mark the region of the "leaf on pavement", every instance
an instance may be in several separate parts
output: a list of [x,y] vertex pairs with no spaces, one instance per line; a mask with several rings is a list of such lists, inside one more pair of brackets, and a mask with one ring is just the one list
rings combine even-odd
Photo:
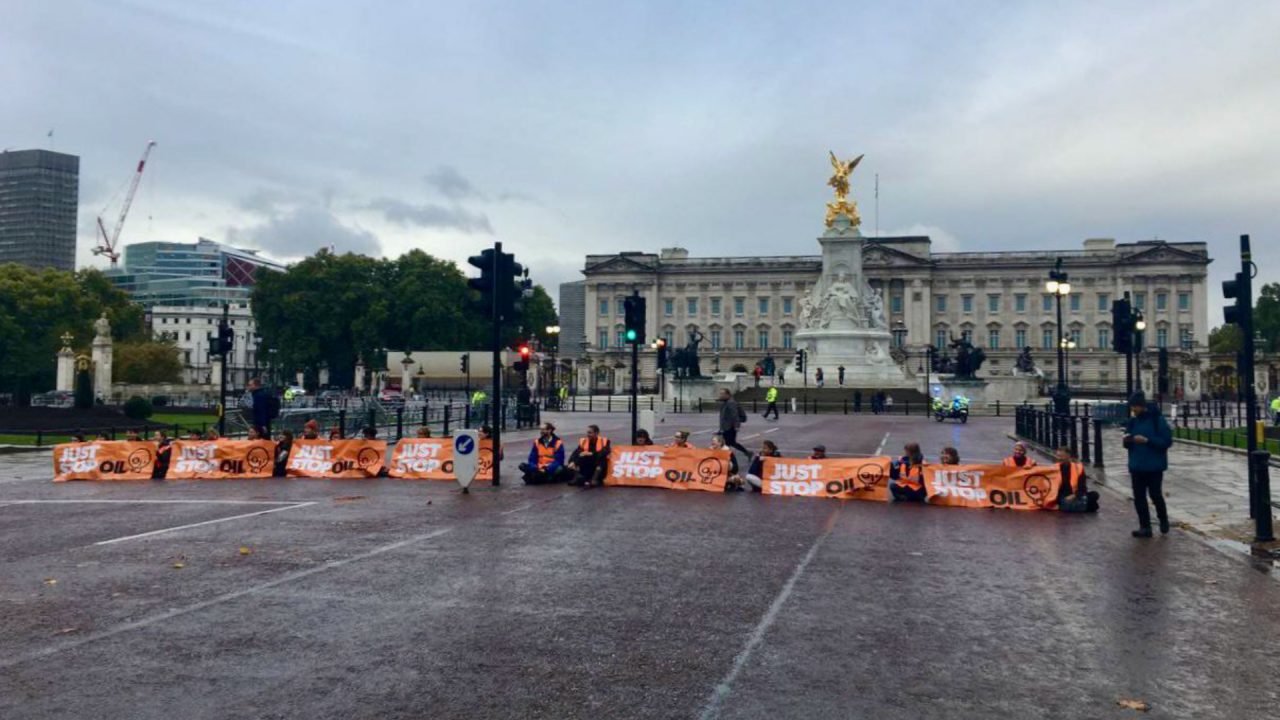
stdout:
[[365,499],[365,496],[353,495],[351,496],[339,496],[334,498],[334,503],[341,503],[352,502],[361,500]]
[[1115,702],[1120,707],[1141,712],[1148,712],[1151,708],[1150,704],[1140,700],[1130,699],[1120,699]]
[[80,628],[76,627],[68,627],[59,630],[54,634],[59,635],[63,635],[78,632]]
[[44,584],[52,586],[58,583],[57,579],[49,577],[44,579]]
[[252,551],[251,548],[242,545],[239,549],[239,554],[243,556],[251,555]]
[[184,562],[179,561],[172,563],[171,567],[174,569],[182,569],[186,566]]

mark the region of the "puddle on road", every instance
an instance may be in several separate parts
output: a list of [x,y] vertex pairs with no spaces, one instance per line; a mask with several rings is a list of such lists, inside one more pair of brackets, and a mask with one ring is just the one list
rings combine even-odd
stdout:
[[1225,539],[1205,538],[1205,542],[1210,546],[1219,551],[1229,555],[1243,555],[1254,569],[1267,575],[1276,581],[1280,583],[1280,572],[1276,572],[1280,567],[1280,548],[1276,547],[1268,548],[1256,548],[1248,543]]

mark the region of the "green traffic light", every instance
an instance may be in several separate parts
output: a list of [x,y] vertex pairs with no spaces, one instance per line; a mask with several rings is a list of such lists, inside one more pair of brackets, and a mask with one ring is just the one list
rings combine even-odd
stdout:
[[637,337],[637,332],[633,329],[628,329],[625,333],[626,340],[630,342],[631,341],[635,341]]

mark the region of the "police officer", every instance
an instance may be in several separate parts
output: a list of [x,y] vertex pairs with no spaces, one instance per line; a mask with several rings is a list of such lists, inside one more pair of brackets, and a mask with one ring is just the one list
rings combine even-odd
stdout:
[[776,386],[771,386],[766,393],[767,408],[763,416],[767,420],[770,414],[771,412],[776,421],[778,418],[777,400],[779,392]]

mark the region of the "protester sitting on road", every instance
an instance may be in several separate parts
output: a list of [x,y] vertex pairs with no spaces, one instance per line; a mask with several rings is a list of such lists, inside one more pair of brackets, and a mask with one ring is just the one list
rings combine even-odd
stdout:
[[187,440],[192,441],[198,441],[203,440],[203,436],[198,430],[192,429],[188,431]]
[[373,440],[377,439],[377,431],[376,427],[372,426],[367,426],[362,429],[362,435],[363,439],[368,440]]
[[673,437],[673,441],[666,446],[671,447],[688,448],[692,447],[688,441],[690,434],[688,430],[677,430]]
[[652,439],[648,430],[642,429],[638,429],[636,435],[635,445],[640,446],[650,446],[654,444]]
[[139,431],[136,429],[128,429],[126,432],[126,441],[136,442],[142,440]]
[[904,456],[890,464],[891,493],[896,501],[908,501],[921,502],[926,499],[926,493],[923,476],[924,470],[924,459],[919,444],[914,442],[904,445]]
[[[729,462],[728,477],[725,487],[725,491],[741,491],[745,490],[743,479],[739,473],[739,466],[734,453],[729,451]],[[710,449],[715,450],[723,450],[727,449],[725,445],[723,435],[716,433],[712,435],[710,443]]]
[[432,437],[430,428],[426,426],[420,426],[416,432],[416,437],[424,439]]
[[319,439],[319,430],[318,421],[311,419],[304,424],[303,429],[302,439],[311,440]]
[[523,479],[526,484],[541,484],[565,481],[569,473],[564,466],[565,460],[562,440],[555,434],[555,426],[548,422],[542,426],[539,437],[533,442],[527,462],[519,464],[519,468],[523,473]]
[[220,436],[216,428],[208,428],[205,438],[208,441],[215,441],[220,439]]
[[85,442],[86,438],[84,431],[76,430],[70,437],[70,441],[73,442],[81,443]]
[[580,439],[578,446],[568,460],[567,467],[577,474],[568,484],[589,488],[594,485],[603,485],[604,477],[608,467],[608,462],[611,446],[608,439],[602,436],[596,424],[587,425],[586,435]]
[[1150,517],[1147,499],[1148,495],[1155,506],[1161,534],[1169,532],[1169,520],[1162,490],[1163,474],[1168,465],[1168,450],[1172,444],[1172,431],[1157,407],[1148,406],[1144,393],[1134,393],[1129,402],[1132,417],[1126,422],[1123,444],[1128,451],[1128,465],[1131,477],[1134,504],[1140,525],[1139,529],[1132,532],[1134,537],[1147,538],[1152,536]]
[[1099,505],[1099,492],[1088,490],[1085,469],[1083,465],[1075,461],[1068,447],[1059,447],[1055,452],[1055,460],[1059,467],[1062,479],[1057,498],[1058,509],[1063,512],[1074,513],[1088,513],[1097,512]]
[[111,441],[112,439],[107,431],[103,430],[98,432],[97,439],[99,441]]
[[342,431],[338,428],[331,428],[328,434],[328,440],[332,441],[342,439]]
[[825,446],[824,444],[814,445],[809,459],[827,459],[827,454]]
[[292,446],[294,439],[293,432],[286,430],[281,432],[278,438],[276,448],[276,454],[273,475],[277,477],[284,477],[286,474],[286,465]]
[[1011,455],[1003,459],[1003,465],[1007,467],[1029,468],[1037,466],[1035,460],[1028,455],[1027,450],[1027,446],[1022,442],[1015,442],[1012,448]]
[[955,447],[947,446],[942,449],[940,456],[940,464],[945,465],[960,465],[960,459],[958,451]]
[[250,427],[247,432],[247,440],[259,440],[263,438],[262,432],[256,427]]
[[[482,425],[478,430],[477,436],[479,441],[483,442],[487,441],[492,442],[492,429],[490,425]],[[505,459],[505,445],[504,445],[498,449],[498,458],[500,462]]]
[[153,479],[163,479],[167,472],[171,456],[171,441],[164,430],[154,432],[153,441],[157,443],[157,453],[152,475]]
[[746,480],[751,484],[753,491],[757,492],[761,490],[763,473],[763,462],[765,457],[780,457],[781,455],[775,443],[770,440],[763,440],[761,450],[754,454],[750,463],[746,477]]

